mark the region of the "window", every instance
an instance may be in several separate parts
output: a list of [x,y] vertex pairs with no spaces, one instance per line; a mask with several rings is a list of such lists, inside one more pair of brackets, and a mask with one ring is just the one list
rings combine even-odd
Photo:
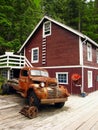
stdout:
[[31,58],[31,62],[33,63],[37,63],[39,60],[39,48],[34,48],[32,49]]
[[57,79],[59,84],[68,84],[68,72],[58,72],[56,73],[56,77]]
[[43,37],[51,35],[51,23],[52,22],[48,21],[44,23],[43,26]]
[[10,72],[10,79],[14,78],[14,73],[12,69]]
[[98,64],[98,49],[96,49],[96,61]]
[[28,77],[28,71],[26,70],[22,70],[21,73],[21,75],[26,77],[27,75]]
[[49,77],[48,72],[47,71],[39,70],[31,70],[30,73],[31,71],[31,76],[40,76]]
[[88,88],[91,88],[93,86],[92,83],[93,78],[92,77],[92,71],[88,71]]
[[91,44],[87,44],[87,59],[88,61],[92,61],[92,48]]
[[7,79],[8,71],[5,69],[0,71],[2,72],[1,73],[2,77]]
[[98,74],[96,77],[96,81],[98,82]]

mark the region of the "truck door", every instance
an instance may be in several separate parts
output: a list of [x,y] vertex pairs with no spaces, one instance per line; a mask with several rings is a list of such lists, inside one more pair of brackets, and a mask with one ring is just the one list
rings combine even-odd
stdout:
[[28,80],[28,70],[21,70],[19,81],[19,86],[21,91],[23,91],[27,90],[27,88],[29,84],[27,83],[29,83]]

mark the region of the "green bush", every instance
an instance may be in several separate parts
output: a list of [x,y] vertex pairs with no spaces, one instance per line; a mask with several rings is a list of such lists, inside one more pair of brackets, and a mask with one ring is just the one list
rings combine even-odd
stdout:
[[5,82],[5,78],[3,78],[0,74],[0,95],[2,91],[1,88],[2,84]]

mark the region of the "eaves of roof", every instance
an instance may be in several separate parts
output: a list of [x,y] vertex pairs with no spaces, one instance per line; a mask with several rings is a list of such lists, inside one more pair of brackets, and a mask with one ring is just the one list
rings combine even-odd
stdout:
[[21,51],[27,43],[31,37],[32,37],[34,33],[38,28],[40,26],[44,19],[46,19],[56,24],[69,31],[79,36],[80,37],[85,39],[93,44],[98,47],[98,44],[94,41],[85,35],[78,31],[73,29],[70,27],[59,22],[58,22],[51,18],[47,16],[44,16],[40,21],[35,28],[28,37],[19,50],[18,53],[22,52]]

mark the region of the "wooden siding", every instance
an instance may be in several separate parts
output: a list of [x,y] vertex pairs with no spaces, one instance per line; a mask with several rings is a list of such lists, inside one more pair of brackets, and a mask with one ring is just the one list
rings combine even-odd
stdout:
[[40,47],[39,48],[39,62],[37,63],[30,63],[34,66],[41,66],[42,52],[42,28],[39,28],[35,34],[34,33],[33,38],[32,36],[28,43],[27,45],[26,43],[25,50],[25,54],[28,60],[31,62],[31,58],[32,48]]
[[79,65],[79,40],[78,36],[52,23],[52,33],[51,35],[46,37],[46,57],[45,61],[46,60],[45,64],[42,64],[42,58],[43,60],[42,53],[42,46],[43,42],[42,31],[42,24],[40,27],[33,36],[29,42],[26,46],[25,48],[26,56],[29,61],[31,61],[31,49],[37,47],[39,47],[39,62],[35,64],[32,65],[35,66],[56,66],[73,65]]
[[[72,74],[77,73],[81,75],[81,81],[80,79],[79,84],[82,84],[82,68],[59,68],[61,69],[56,68],[54,69],[47,69],[51,77],[56,77],[56,72],[68,72],[68,84],[63,85],[66,86],[69,92],[73,94],[80,94],[81,92],[81,87],[77,86],[72,82],[71,78]],[[90,69],[86,68],[84,70],[84,85],[83,83],[84,87],[84,92],[88,93],[98,90],[98,70],[94,69]],[[92,83],[93,81],[93,86],[90,88],[88,88],[88,77],[87,73],[88,71],[92,71],[93,80]]]
[[[75,94],[80,94],[81,93],[81,89],[78,85],[78,88],[73,82],[71,79],[72,74],[77,73],[81,75],[82,75],[82,71],[81,68],[59,68],[61,69],[56,68],[54,69],[47,69],[51,77],[56,77],[56,72],[68,72],[68,84],[64,84],[66,85],[62,84],[67,88],[70,93]],[[79,84],[81,84],[81,80],[80,78]]]
[[78,65],[79,63],[79,41],[78,36],[77,36],[70,32],[54,24],[52,24],[52,35],[49,37],[47,37],[47,65],[49,66],[53,66],[57,65],[55,66],[71,65]]
[[[84,70],[84,91],[88,93],[98,90],[98,78],[97,80],[98,76],[97,78],[98,74],[98,70],[94,69],[90,69],[86,68]],[[88,87],[88,71],[92,71],[93,80],[92,81],[93,86],[89,88]]]

